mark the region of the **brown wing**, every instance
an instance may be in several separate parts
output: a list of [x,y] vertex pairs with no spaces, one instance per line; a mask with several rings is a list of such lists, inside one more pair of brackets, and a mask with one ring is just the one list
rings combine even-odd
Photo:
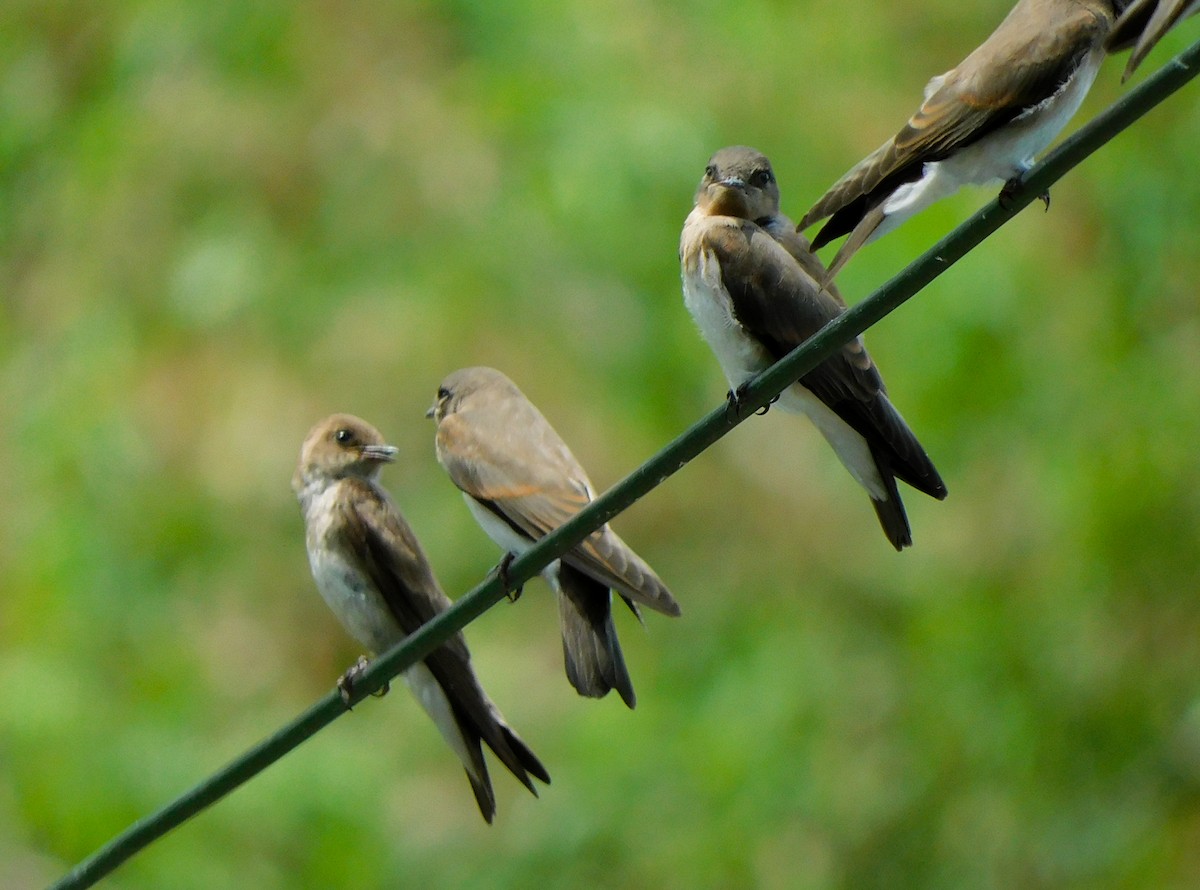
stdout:
[[[341,529],[342,545],[356,551],[372,580],[407,636],[452,605],[435,579],[423,550],[411,529],[400,513],[380,489],[361,479],[346,479],[341,484],[354,489],[353,496],[338,498],[339,520],[335,527]],[[470,658],[462,635],[456,635],[445,643],[464,662]]]
[[[435,580],[424,553],[410,527],[382,490],[362,480],[345,480],[359,490],[356,497],[339,499],[341,527],[345,529],[345,542],[357,549],[367,572],[407,636],[452,605]],[[482,738],[514,775],[536,794],[528,773],[548,782],[547,772],[530,750],[502,723],[472,669],[464,635],[456,633],[423,660],[452,703],[460,726],[466,735],[478,777],[486,783],[487,770],[477,743]],[[471,777],[477,796],[485,789]],[[486,800],[480,799],[480,805],[487,815]]]
[[[515,530],[535,541],[563,525],[593,500],[590,482],[577,460],[537,408],[523,398],[473,404],[441,419],[437,434],[438,458],[457,487],[492,510]],[[647,565],[606,526],[587,538],[563,559],[585,573],[653,609],[672,615],[680,614],[678,605]]]
[[[717,259],[738,321],[778,359],[806,340],[844,311],[844,305],[820,287],[816,280],[767,232],[753,222],[715,218],[702,232],[702,249],[711,251]],[[857,338],[817,368],[830,376],[841,379],[843,388],[866,400],[885,389],[883,383],[861,340]]]
[[[587,539],[582,545],[564,556],[563,561],[627,597],[659,612],[676,617],[681,614],[681,608],[668,589],[648,565],[622,540],[606,526]],[[630,606],[636,615],[641,616],[631,601]]]
[[[782,358],[843,312],[841,305],[826,293],[766,232],[752,222],[711,226],[704,234],[704,247],[714,253],[722,271],[722,281],[730,297],[737,321],[777,359]],[[934,497],[944,497],[945,487],[918,441],[888,400],[882,378],[858,338],[801,378],[800,382],[878,450],[883,447],[892,471],[901,479]]]
[[577,461],[540,412],[525,399],[509,399],[496,402],[477,402],[443,418],[439,424],[436,441],[438,458],[456,486],[477,500],[490,502],[517,531],[536,540],[568,521],[591,501],[590,483]]
[[754,221],[763,228],[794,258],[804,271],[815,281],[822,284],[825,293],[831,296],[844,310],[846,303],[832,279],[833,273],[820,259],[813,250],[812,245],[790,218],[781,213],[770,217]]

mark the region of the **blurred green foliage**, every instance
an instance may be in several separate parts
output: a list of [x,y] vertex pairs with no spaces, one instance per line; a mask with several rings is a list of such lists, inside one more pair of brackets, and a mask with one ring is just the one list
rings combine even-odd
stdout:
[[[493,363],[518,380],[605,488],[720,400],[725,384],[681,305],[675,249],[705,159],[722,144],[749,143],[770,154],[796,217],[844,170],[896,130],[914,108],[926,79],[954,64],[1001,19],[1009,3],[775,2],[298,3],[9,1],[0,33],[0,680],[0,886],[39,886],[302,710],[358,655],[314,593],[288,479],[305,430],[334,409],[363,414],[403,450],[385,476],[452,595],[474,585],[498,557],[436,465],[425,410],[442,375],[463,364]],[[501,813],[485,827],[454,758],[403,691],[364,706],[113,875],[111,887],[1191,887],[1200,884],[1200,183],[1200,109],[1193,86],[1111,144],[1057,186],[1049,214],[1030,209],[867,337],[896,401],[937,461],[952,494],[944,504],[907,493],[917,547],[893,554],[861,492],[808,424],[774,412],[740,429],[615,523],[679,595],[685,616],[621,625],[640,707],[577,699],[562,676],[553,605],[540,581],[468,630],[484,685],[555,777],[538,801],[495,767]],[[968,190],[860,253],[840,279],[849,298],[861,297],[992,195]],[[1080,115],[1086,118],[1120,95],[1121,58],[1107,65]],[[1151,58],[1144,75],[1199,33],[1185,24]]]

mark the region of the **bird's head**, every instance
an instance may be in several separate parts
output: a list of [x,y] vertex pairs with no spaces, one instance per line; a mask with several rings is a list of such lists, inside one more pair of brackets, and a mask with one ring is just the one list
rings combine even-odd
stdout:
[[349,414],[334,414],[314,426],[308,434],[302,447],[299,462],[291,485],[298,493],[314,482],[322,481],[327,482],[349,477],[357,477],[370,480],[377,476],[382,465],[395,459],[398,449],[385,443],[380,432],[364,420]]
[[710,158],[696,194],[696,205],[708,215],[728,216],[754,221],[769,219],[779,213],[780,199],[778,184],[769,159],[759,151],[745,146],[734,146],[721,149]]

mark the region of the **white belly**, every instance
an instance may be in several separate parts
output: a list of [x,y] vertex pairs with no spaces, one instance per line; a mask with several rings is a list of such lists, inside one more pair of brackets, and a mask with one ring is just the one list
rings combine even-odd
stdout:
[[[321,596],[351,637],[373,654],[384,651],[402,640],[406,635],[375,585],[354,565],[324,544],[330,533],[329,523],[334,514],[327,502],[337,498],[339,488],[336,484],[312,495],[311,502],[305,504],[306,515],[313,517],[307,528],[307,543],[311,570]],[[447,695],[424,663],[419,663],[403,672],[402,677],[424,711],[430,716],[444,739],[469,772],[474,773],[471,755]]]
[[1104,56],[1103,49],[1097,48],[1085,58],[1064,87],[1041,103],[1029,109],[1004,127],[942,163],[961,183],[982,184],[996,180],[1007,180],[1026,171],[1032,164],[1034,157],[1044,151],[1077,112],[1095,79]]
[[[403,678],[410,691],[435,724],[446,742],[469,772],[475,775],[470,752],[448,697],[429,669],[424,663],[419,663],[403,672]],[[483,778],[476,775],[477,780]]]
[[[535,544],[533,540],[515,531],[511,526],[469,495],[463,491],[463,498],[476,521],[494,543],[507,552],[518,556],[528,551]],[[560,561],[554,560],[542,570],[542,575],[557,591],[557,573]]]
[[[758,342],[745,333],[733,315],[731,301],[720,279],[718,262],[708,253],[702,255],[698,270],[685,270],[683,278],[684,302],[716,356],[732,388],[736,388],[773,363],[773,358]],[[851,475],[876,499],[886,499],[886,491],[866,441],[808,389],[798,383],[783,392],[778,405],[782,410],[806,415],[827,440]]]
[[998,181],[1006,181],[1025,172],[1032,164],[1034,157],[1045,149],[1063,129],[1078,109],[1094,81],[1104,54],[1102,49],[1095,49],[1081,64],[1067,84],[1058,92],[997,131],[944,160],[926,164],[921,179],[901,186],[884,202],[883,209],[886,218],[867,240],[872,241],[897,227],[902,221],[966,185],[982,185]]
[[684,303],[704,338],[714,353],[732,389],[736,389],[772,363],[771,357],[761,345],[745,333],[733,314],[731,300],[721,280],[719,264],[711,252],[703,251],[697,268],[685,269],[683,276]]
[[325,509],[325,501],[338,497],[338,486],[334,485],[315,496],[308,510],[313,519],[307,527],[308,551],[311,570],[321,596],[351,637],[371,652],[380,652],[402,639],[404,634],[377,588],[347,556],[327,546],[328,520],[335,515],[333,509]]

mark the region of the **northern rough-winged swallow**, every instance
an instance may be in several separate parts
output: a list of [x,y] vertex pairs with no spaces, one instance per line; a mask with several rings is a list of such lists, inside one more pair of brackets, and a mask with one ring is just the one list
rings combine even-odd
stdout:
[[1133,0],[1122,14],[1113,28],[1106,43],[1108,53],[1116,53],[1133,46],[1122,80],[1128,79],[1163,35],[1179,21],[1199,11],[1200,7],[1198,0]]
[[849,232],[849,236],[828,267],[830,280],[860,246],[889,231],[914,214],[965,185],[1005,181],[1005,194],[1015,188],[1037,154],[1045,149],[1079,108],[1105,56],[1104,43],[1125,0],[1020,0],[996,30],[958,66],[929,80],[923,104],[896,135],[851,169],[820,198],[799,222],[801,231],[827,217],[831,217],[813,240],[814,250]]
[[[717,357],[730,385],[732,400],[751,377],[773,364],[845,310],[838,294],[819,283],[825,271],[779,211],[779,188],[769,159],[752,148],[739,146],[721,149],[710,159],[682,232],[680,254],[685,304]],[[782,393],[779,407],[809,416],[857,482],[867,490],[886,535],[897,551],[912,543],[911,530],[895,483],[897,478],[938,499],[946,497],[946,488],[920,443],[888,399],[882,379],[858,337]]]
[[[412,530],[376,480],[383,463],[394,460],[396,452],[371,425],[352,415],[336,414],[313,426],[304,442],[292,484],[302,507],[311,572],[323,597],[350,635],[374,654],[393,646],[451,605],[435,579],[425,555]],[[403,674],[405,682],[463,764],[483,817],[491,823],[497,805],[480,742],[485,742],[513,774],[536,796],[531,776],[548,783],[550,778],[541,762],[508,725],[481,686],[473,670],[464,637],[460,632]],[[338,683],[353,681],[354,668]]]
[[[540,539],[571,519],[595,497],[585,470],[542,414],[505,374],[487,367],[473,367],[456,371],[443,380],[427,416],[437,419],[436,450],[438,459],[462,494],[471,513],[489,537],[511,557],[524,553]],[[580,695],[599,698],[615,688],[630,709],[637,701],[612,620],[610,591],[616,591],[640,619],[637,603],[670,616],[678,616],[681,608],[654,571],[605,524],[541,573],[557,595],[566,674]]]

